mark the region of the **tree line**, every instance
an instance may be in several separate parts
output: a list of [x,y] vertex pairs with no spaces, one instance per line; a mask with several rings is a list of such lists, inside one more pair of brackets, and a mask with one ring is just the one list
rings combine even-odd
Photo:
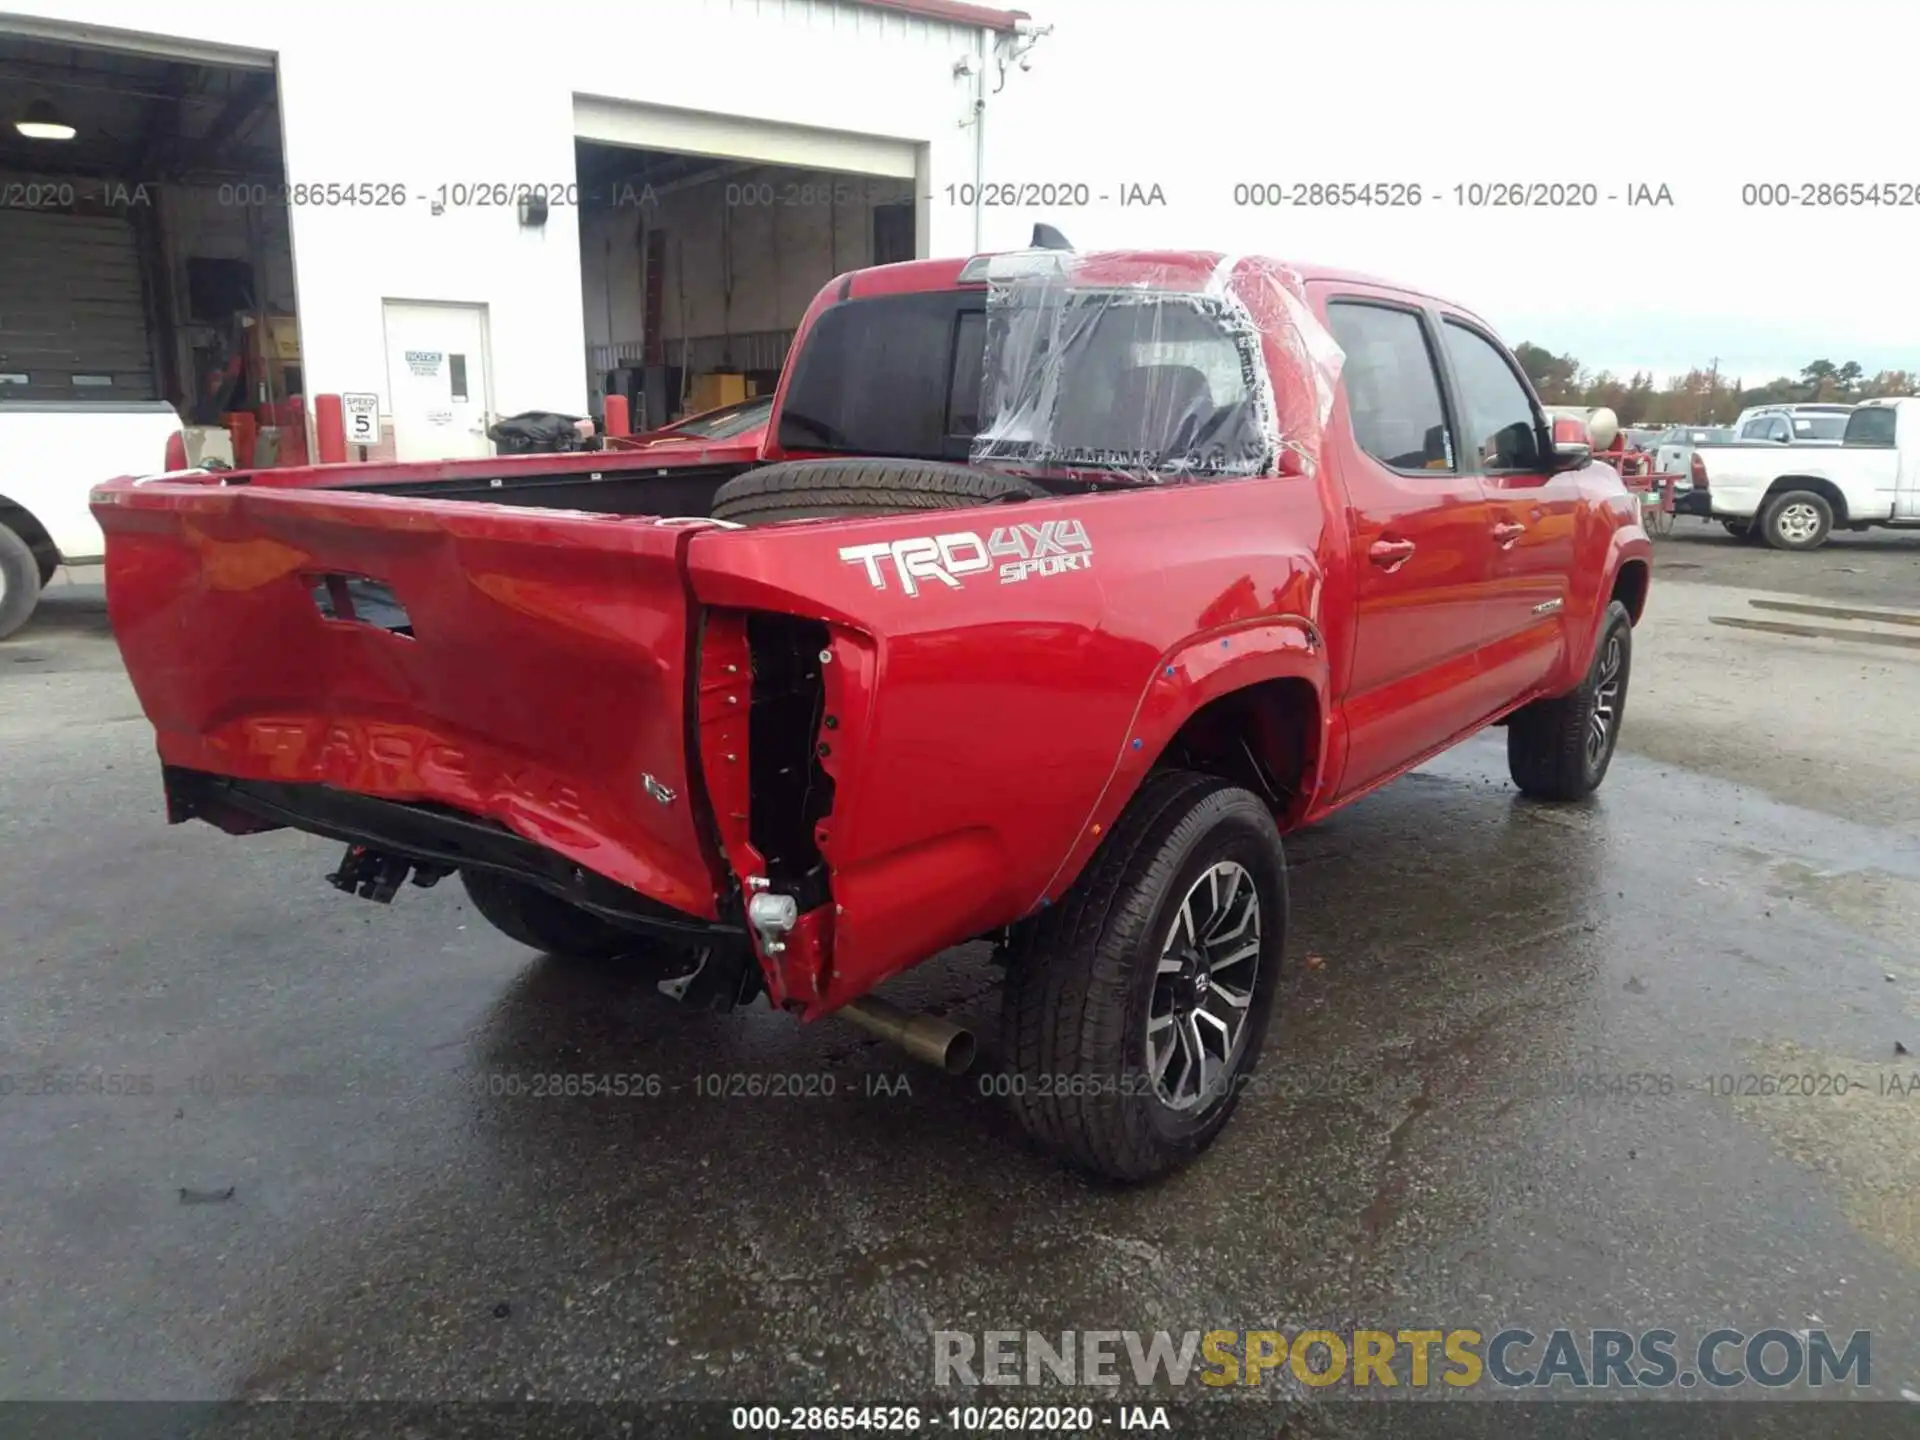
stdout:
[[1531,342],[1522,342],[1514,352],[1545,404],[1611,407],[1623,426],[1674,424],[1727,424],[1749,405],[1794,402],[1849,402],[1878,397],[1920,394],[1920,372],[1886,369],[1869,376],[1857,362],[1834,363],[1820,358],[1803,367],[1797,378],[1782,376],[1758,387],[1746,387],[1740,378],[1723,375],[1717,361],[1657,387],[1651,372],[1636,372],[1625,379],[1606,371],[1590,372],[1572,355],[1557,355]]

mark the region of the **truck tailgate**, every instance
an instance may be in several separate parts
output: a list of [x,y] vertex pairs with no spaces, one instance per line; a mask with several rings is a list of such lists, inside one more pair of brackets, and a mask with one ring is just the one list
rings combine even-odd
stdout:
[[170,481],[113,483],[94,492],[94,509],[108,538],[107,589],[112,625],[165,763],[243,779],[320,784],[392,800],[435,803],[490,820],[683,914],[712,918],[717,887],[688,786],[690,624],[684,553],[692,530],[682,522],[341,492],[280,490]]

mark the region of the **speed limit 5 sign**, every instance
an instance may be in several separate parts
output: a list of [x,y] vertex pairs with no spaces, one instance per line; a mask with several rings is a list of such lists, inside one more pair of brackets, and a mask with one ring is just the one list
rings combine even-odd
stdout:
[[342,396],[345,437],[348,444],[369,445],[378,443],[380,436],[379,411],[379,396],[372,393],[347,393]]

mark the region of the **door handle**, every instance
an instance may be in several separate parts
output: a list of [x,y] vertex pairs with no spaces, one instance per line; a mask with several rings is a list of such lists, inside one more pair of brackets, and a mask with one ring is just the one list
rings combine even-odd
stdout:
[[1380,539],[1371,544],[1368,554],[1371,562],[1391,572],[1403,565],[1414,553],[1415,545],[1413,541]]
[[1503,548],[1510,548],[1526,530],[1527,526],[1514,522],[1502,522],[1493,527],[1492,534],[1498,544]]

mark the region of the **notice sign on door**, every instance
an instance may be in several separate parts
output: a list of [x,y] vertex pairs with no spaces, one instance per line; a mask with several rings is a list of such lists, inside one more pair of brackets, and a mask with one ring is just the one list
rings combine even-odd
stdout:
[[362,445],[378,444],[380,436],[378,395],[369,393],[347,393],[342,395],[346,443]]
[[417,377],[432,377],[438,375],[444,359],[444,352],[434,351],[406,350],[405,358],[411,373]]

